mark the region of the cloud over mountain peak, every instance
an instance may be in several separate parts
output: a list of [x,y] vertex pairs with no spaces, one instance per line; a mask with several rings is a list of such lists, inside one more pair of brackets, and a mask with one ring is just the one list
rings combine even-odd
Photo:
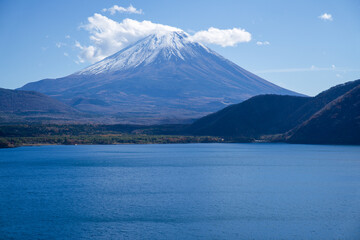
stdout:
[[[79,62],[83,62],[87,61],[93,63],[101,60],[117,52],[135,42],[147,36],[154,34],[162,34],[175,31],[183,31],[182,29],[163,24],[155,23],[147,20],[139,21],[128,18],[118,22],[98,13],[96,13],[87,19],[88,20],[86,24],[81,25],[81,28],[85,30],[89,33],[89,37],[91,44],[87,46],[80,43],[81,42],[76,42],[75,46],[81,50],[78,56]],[[199,42],[206,44],[215,44],[223,47],[234,46],[238,43],[245,42],[249,42],[251,39],[251,34],[245,30],[240,28],[222,29],[211,27],[207,30],[199,31],[190,36],[189,34],[189,40]]]

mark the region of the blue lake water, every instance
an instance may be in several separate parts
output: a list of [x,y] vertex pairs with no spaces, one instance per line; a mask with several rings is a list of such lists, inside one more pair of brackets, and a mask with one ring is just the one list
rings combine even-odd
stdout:
[[0,239],[259,239],[263,240],[270,239],[335,239],[360,239],[360,146],[329,146],[274,144],[175,144],[171,145],[52,146],[0,149]]

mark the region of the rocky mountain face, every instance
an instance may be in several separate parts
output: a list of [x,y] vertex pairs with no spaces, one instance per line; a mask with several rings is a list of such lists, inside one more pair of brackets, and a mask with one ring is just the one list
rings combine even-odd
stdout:
[[56,79],[47,79],[27,84],[20,90],[34,90],[51,96],[81,111],[117,117],[120,122],[147,124],[183,122],[198,118],[223,108],[231,104],[237,103],[260,94],[300,95],[296,93],[277,86],[247,71],[201,44],[190,40],[185,32],[169,32],[165,34],[156,34],[147,37],[105,59],[71,75]]

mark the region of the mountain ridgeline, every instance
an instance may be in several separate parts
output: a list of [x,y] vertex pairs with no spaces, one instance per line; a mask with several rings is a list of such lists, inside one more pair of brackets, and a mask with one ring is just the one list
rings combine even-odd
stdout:
[[282,96],[278,95],[262,95],[251,98],[241,103],[230,106],[222,110],[199,119],[189,126],[188,132],[197,135],[210,135],[236,138],[243,137],[261,138],[273,141],[284,141],[294,143],[337,144],[360,144],[360,80],[357,80],[336,86],[313,97]]
[[293,143],[336,144],[360,144],[360,83],[356,87],[327,104],[327,105],[313,115],[307,120],[287,133],[286,140]]
[[20,90],[33,90],[49,95],[81,111],[92,113],[115,116],[123,123],[151,124],[184,122],[198,118],[221,109],[229,105],[243,101],[253,96],[261,94],[300,95],[271,83],[249,72],[221,56],[212,50],[199,43],[191,41],[185,32],[169,32],[165,34],[156,34],[146,37],[109,57],[82,70],[66,77],[55,79],[47,79],[27,84]]
[[[148,36],[112,55],[74,74],[59,79],[47,79],[27,84],[19,90],[0,89],[0,123],[34,122],[43,123],[92,124],[91,127],[84,126],[83,136],[88,131],[93,135],[99,135],[101,140],[115,134],[175,135],[214,136],[211,141],[248,141],[258,140],[303,143],[360,144],[360,80],[338,85],[313,97],[308,97],[277,86],[247,71],[201,44],[193,41],[183,32],[169,32]],[[13,136],[11,132],[28,131],[35,134],[27,137],[37,137],[39,131],[30,126],[2,129],[2,137]],[[56,131],[50,135],[62,132],[61,142],[66,142],[67,136],[83,128],[75,125],[71,127],[55,127]],[[44,126],[39,128],[45,131],[49,128]],[[197,137],[191,140],[200,141]],[[211,138],[200,138],[207,141]]]
[[265,134],[281,133],[289,129],[294,126],[294,122],[289,122],[288,119],[294,111],[296,109],[309,102],[310,98],[306,97],[271,95],[260,95],[249,99],[239,104],[235,104],[217,112],[204,117],[196,121],[191,125],[190,129],[193,134],[204,135],[214,135],[232,137],[244,137],[248,136],[253,137],[258,137]]
[[[147,143],[224,142],[250,142],[257,140],[279,142],[325,144],[360,144],[360,80],[336,86],[313,97],[286,96],[280,95],[261,95],[253,97],[241,103],[232,105],[198,120],[191,124],[141,125],[117,124],[75,124],[58,125],[52,124],[21,124],[0,126],[0,147],[19,146],[23,144],[115,144],[124,143]],[[0,95],[1,99],[0,112],[2,118],[8,114],[35,116],[31,114],[47,114],[56,111],[61,114],[69,114],[77,111],[57,101],[38,93],[23,91],[1,90]]]
[[59,122],[62,121],[71,120],[81,115],[79,111],[55,99],[40,93],[32,91],[11,90],[7,89],[0,88],[0,123],[13,122],[30,122],[37,121],[37,122],[54,120]]

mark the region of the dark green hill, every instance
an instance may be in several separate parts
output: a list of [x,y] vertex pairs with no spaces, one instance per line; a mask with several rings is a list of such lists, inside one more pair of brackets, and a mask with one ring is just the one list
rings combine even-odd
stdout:
[[[256,96],[248,100],[238,104],[232,105],[222,110],[204,117],[193,123],[188,129],[190,134],[203,135],[208,135],[230,137],[252,137],[256,138],[264,135],[281,134],[293,129],[307,120],[330,103],[360,85],[360,79],[333,87],[313,97],[279,96],[281,95],[264,95]],[[336,119],[339,121],[342,119]]]
[[292,123],[287,121],[288,116],[292,114],[297,109],[311,100],[311,98],[307,97],[272,95],[259,95],[241,103],[230,106],[220,111],[201,118],[192,124],[189,129],[191,133],[201,135],[230,136],[247,136],[256,137],[265,134],[281,133],[292,128],[293,127]]
[[79,113],[78,111],[67,105],[57,100],[40,93],[32,91],[12,90],[0,88],[0,122],[29,121],[37,119],[37,120],[56,119],[67,119],[76,117]]
[[314,114],[321,109],[326,105],[337,98],[346,93],[360,84],[360,80],[355,80],[357,81],[352,81],[341,84],[333,87],[327,90],[322,92],[313,98],[308,102],[295,111],[293,114],[289,116],[288,121],[294,123],[294,125],[300,124],[310,118]]
[[329,103],[319,111],[297,127],[289,132],[287,138],[287,142],[298,143],[329,144],[360,144],[360,85],[359,85]]

